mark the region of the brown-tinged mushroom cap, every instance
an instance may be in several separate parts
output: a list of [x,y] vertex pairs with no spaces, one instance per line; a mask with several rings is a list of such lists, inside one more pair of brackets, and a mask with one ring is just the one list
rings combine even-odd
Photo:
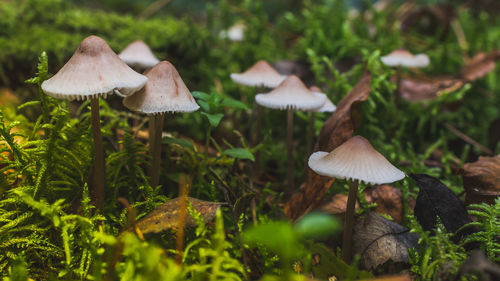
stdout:
[[[330,99],[326,96],[326,100],[324,104],[319,108],[312,111],[316,112],[334,112],[336,109],[336,107]],[[321,89],[316,86],[313,86],[309,88],[309,89],[314,92],[322,93]]]
[[315,110],[321,107],[326,102],[326,94],[314,92],[308,89],[300,79],[296,75],[291,75],[282,82],[277,88],[266,94],[257,94],[255,98],[257,103],[262,106],[270,108],[279,109]]
[[156,65],[159,61],[155,56],[151,50],[148,45],[146,45],[143,41],[137,40],[127,46],[119,55],[120,59],[121,59],[128,65],[132,67],[143,69],[151,68]]
[[278,86],[286,77],[280,74],[270,65],[265,60],[260,60],[246,71],[242,73],[234,73],[230,75],[231,79],[235,82],[243,85],[252,86],[262,86],[269,87],[273,88]]
[[84,39],[68,62],[51,78],[43,82],[41,87],[46,94],[55,98],[70,100],[79,100],[97,96],[106,96],[115,90],[119,91],[126,96],[131,94],[143,87],[147,80],[146,77],[134,71],[119,58],[102,38],[93,35]]
[[144,73],[148,77],[148,81],[142,89],[133,95],[125,98],[122,103],[131,110],[141,112],[147,114],[161,114],[167,112],[191,112],[196,111],[199,107],[181,78],[174,66],[169,61],[162,61],[155,66]]
[[391,66],[396,66],[413,67],[418,68],[425,67],[429,64],[429,60],[428,56],[424,54],[420,54],[414,55],[408,51],[404,49],[398,49],[385,56],[381,57],[381,61],[386,65]]
[[354,136],[331,152],[316,152],[311,155],[309,159],[309,166],[312,170],[321,175],[343,179],[364,181],[365,183],[378,184],[390,183],[401,180],[405,177],[404,173],[392,165],[386,158],[373,148],[371,144],[363,136]]

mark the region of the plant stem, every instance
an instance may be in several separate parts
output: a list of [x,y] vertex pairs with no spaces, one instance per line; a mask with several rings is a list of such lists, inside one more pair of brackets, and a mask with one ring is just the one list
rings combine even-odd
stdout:
[[346,212],[345,213],[345,218],[343,235],[342,250],[343,258],[344,262],[349,264],[352,258],[352,233],[354,221],[355,208],[355,204],[357,200],[358,181],[356,180],[350,181]]
[[395,100],[396,106],[399,106],[402,96],[401,98],[401,86],[400,88],[401,81],[401,77],[402,69],[400,65],[398,65],[396,71],[396,92]]
[[293,109],[289,108],[287,114],[287,147],[288,169],[287,168],[288,175],[288,190],[287,195],[290,196],[294,190],[294,173],[293,150],[293,117],[294,113]]
[[151,160],[151,169],[150,173],[151,181],[151,187],[156,187],[159,183],[160,168],[161,154],[161,145],[163,124],[164,114],[157,114],[150,117],[150,121],[151,119],[155,120],[149,126],[153,125],[150,138],[151,144],[150,142]]
[[102,139],[102,135],[100,125],[99,100],[98,96],[90,98],[91,111],[92,127],[92,131],[94,142],[94,181],[95,187],[93,194],[96,207],[102,212],[104,207],[104,199],[105,191],[104,193],[105,175],[105,165],[103,144]]
[[187,202],[191,187],[192,179],[189,175],[185,174],[181,174],[179,177],[179,215],[177,228],[176,249],[176,263],[181,266],[182,262],[184,241],[184,235],[185,231],[186,219],[188,213],[187,208]]

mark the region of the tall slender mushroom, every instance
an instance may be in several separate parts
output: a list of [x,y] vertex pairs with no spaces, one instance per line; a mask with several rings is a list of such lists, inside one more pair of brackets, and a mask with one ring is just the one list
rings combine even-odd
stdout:
[[147,44],[140,40],[136,40],[130,44],[124,49],[122,51],[118,56],[128,65],[133,68],[139,70],[144,70],[150,68],[154,66],[160,62],[153,53]]
[[169,61],[163,61],[144,73],[149,78],[144,88],[133,95],[125,98],[122,103],[131,110],[143,113],[149,115],[150,139],[150,151],[152,159],[150,174],[152,187],[156,187],[159,182],[159,177],[161,153],[161,139],[164,115],[165,113],[184,112],[191,112],[196,111],[199,107],[174,66]]
[[382,155],[372,147],[368,140],[361,136],[354,136],[338,147],[329,153],[320,151],[313,153],[309,159],[309,167],[314,171],[320,175],[342,179],[345,179],[350,182],[347,206],[345,218],[342,247],[343,258],[345,262],[350,262],[352,255],[352,231],[354,220],[354,213],[357,197],[358,181],[374,184],[380,184],[389,183],[401,180],[405,177],[404,173],[395,167]]
[[102,211],[104,206],[105,160],[100,127],[99,104],[99,96],[106,98],[108,94],[118,91],[126,96],[131,94],[143,87],[147,80],[145,76],[135,72],[122,61],[102,38],[93,35],[84,39],[68,62],[51,78],[42,83],[42,90],[48,95],[58,99],[75,100],[79,100],[90,99],[91,108],[92,130],[94,141],[94,161],[95,183],[94,198],[96,206]]
[[326,95],[321,93],[310,91],[298,77],[294,75],[292,75],[287,78],[277,87],[272,91],[266,94],[256,94],[256,101],[259,105],[270,108],[283,110],[287,110],[287,148],[288,166],[287,170],[288,176],[288,196],[294,189],[294,177],[293,154],[293,140],[292,136],[293,128],[293,110],[313,110],[321,107],[326,102]]

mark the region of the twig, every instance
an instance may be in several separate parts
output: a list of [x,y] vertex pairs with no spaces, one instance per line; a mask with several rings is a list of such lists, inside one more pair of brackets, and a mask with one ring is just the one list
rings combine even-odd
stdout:
[[476,147],[482,151],[483,152],[491,156],[494,155],[493,151],[478,142],[460,131],[447,122],[442,123],[442,125],[447,129],[464,141]]

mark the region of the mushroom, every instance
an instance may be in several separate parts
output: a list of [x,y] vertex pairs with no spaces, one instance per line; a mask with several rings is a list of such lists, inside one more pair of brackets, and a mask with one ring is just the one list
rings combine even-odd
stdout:
[[266,94],[257,94],[255,99],[258,104],[265,107],[276,109],[287,110],[287,143],[288,171],[288,195],[294,190],[294,178],[293,155],[293,142],[292,138],[293,128],[293,110],[312,110],[320,108],[326,102],[326,95],[321,93],[314,92],[308,89],[300,79],[296,75],[292,75],[287,78],[276,88],[272,91]]
[[159,176],[161,153],[161,139],[164,115],[165,113],[184,112],[191,112],[196,111],[199,107],[174,66],[169,61],[162,61],[144,73],[148,77],[148,81],[143,89],[131,96],[127,97],[123,100],[123,104],[131,110],[143,113],[149,115],[150,141],[150,151],[152,159],[150,174],[152,187],[156,187],[159,182]]
[[[317,109],[310,112],[310,118],[307,137],[306,146],[307,144],[307,154],[305,155],[309,155],[312,153],[313,145],[312,146],[314,134],[315,112],[334,112],[336,109],[336,107],[328,97],[326,97],[326,101],[323,106]],[[313,86],[309,89],[314,92],[322,93],[321,89],[315,86]]]
[[224,30],[219,33],[219,38],[224,39],[228,39],[231,41],[243,41],[244,37],[244,33],[246,29],[246,25],[242,22],[237,22],[228,29]]
[[155,56],[151,50],[148,45],[146,45],[143,41],[137,40],[127,46],[119,55],[120,59],[121,59],[128,65],[138,70],[144,70],[152,67],[156,65],[159,61]]
[[49,96],[60,99],[73,100],[79,100],[90,99],[92,126],[92,130],[94,141],[95,202],[98,209],[102,211],[104,206],[105,160],[100,127],[99,104],[99,96],[106,98],[108,94],[118,91],[122,94],[126,96],[131,94],[143,87],[147,80],[146,77],[134,71],[119,58],[102,38],[93,35],[84,39],[68,62],[51,78],[43,82],[41,86],[42,90]]
[[352,245],[352,231],[354,220],[354,209],[357,197],[358,181],[373,184],[381,184],[390,183],[401,180],[405,177],[404,173],[395,167],[382,155],[372,147],[368,140],[361,136],[354,136],[339,146],[329,153],[320,151],[314,153],[310,156],[308,164],[310,168],[318,174],[324,176],[333,177],[341,179],[345,179],[350,182],[343,237],[342,248],[343,258],[345,262],[350,262],[352,255],[351,249]]
[[396,76],[397,90],[398,94],[397,99],[399,100],[400,96],[400,92],[399,87],[400,89],[401,75],[401,67],[418,68],[422,68],[428,66],[429,62],[429,57],[425,54],[421,54],[413,55],[408,51],[404,49],[397,49],[389,54],[380,58],[383,63],[388,66],[393,67],[397,67],[396,72]]

